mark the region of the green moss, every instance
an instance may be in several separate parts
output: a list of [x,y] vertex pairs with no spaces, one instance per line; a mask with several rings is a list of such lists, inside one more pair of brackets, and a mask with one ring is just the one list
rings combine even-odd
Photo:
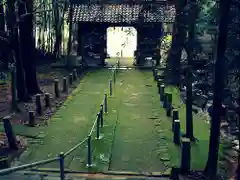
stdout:
[[[104,94],[108,86],[108,80],[110,75],[108,70],[101,70],[99,71],[94,71],[87,74],[80,84],[74,91],[72,95],[66,100],[64,104],[56,113],[50,120],[49,126],[44,129],[43,138],[37,142],[30,144],[27,150],[23,154],[19,159],[23,162],[31,162],[45,159],[51,157],[57,156],[61,152],[65,152],[82,140],[86,137],[95,119],[96,115],[99,110],[101,101],[103,100]],[[75,158],[76,160],[80,151],[81,153],[81,148],[72,154],[66,158],[65,162],[65,166],[69,167]],[[59,167],[59,163],[54,163],[44,166],[46,167]]]
[[[95,166],[90,171],[104,171],[109,170],[140,171],[164,171],[167,167],[179,166],[181,157],[181,149],[172,142],[173,134],[171,130],[171,119],[166,116],[165,110],[161,107],[157,87],[150,70],[141,71],[137,70],[120,70],[117,76],[116,84],[113,85],[113,97],[108,97],[108,113],[104,115],[104,126],[101,130],[102,139],[96,140],[96,131],[94,131],[92,136],[93,158],[93,163]],[[65,152],[85,138],[89,132],[100,108],[100,104],[103,100],[104,93],[109,93],[109,82],[111,70],[97,70],[88,73],[61,108],[56,113],[51,119],[48,127],[44,129],[39,128],[29,128],[29,134],[39,135],[41,138],[31,143],[26,152],[19,158],[23,162],[31,162],[44,159],[58,155],[61,151]],[[203,169],[205,165],[207,158],[209,135],[209,125],[194,114],[194,135],[199,141],[192,145],[191,154],[192,158],[191,165],[192,169]],[[86,166],[87,162],[87,144],[85,143],[65,159],[65,167],[74,170],[87,170]],[[173,93],[173,105],[178,107],[181,103],[178,90],[173,87],[166,87],[166,91]],[[181,131],[185,132],[186,127],[185,116],[186,107],[183,105],[179,108],[179,112],[181,123]],[[46,167],[59,168],[59,163],[57,162],[44,166]],[[19,133],[24,131],[20,127],[14,127]]]

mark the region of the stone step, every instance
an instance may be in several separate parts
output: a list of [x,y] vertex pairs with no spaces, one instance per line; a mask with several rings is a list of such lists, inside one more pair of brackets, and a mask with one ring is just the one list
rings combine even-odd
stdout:
[[[152,176],[139,175],[139,174],[132,172],[134,173],[128,172],[118,172],[118,175],[110,175],[98,173],[70,173],[65,175],[65,180],[107,180],[105,179],[112,180],[110,179],[119,180],[170,180],[170,178],[169,177],[165,177],[160,173],[152,173],[151,172]],[[9,180],[60,180],[60,178],[59,173],[53,173],[29,171],[22,171],[20,172],[16,172],[8,175],[2,176],[0,176],[0,179]]]

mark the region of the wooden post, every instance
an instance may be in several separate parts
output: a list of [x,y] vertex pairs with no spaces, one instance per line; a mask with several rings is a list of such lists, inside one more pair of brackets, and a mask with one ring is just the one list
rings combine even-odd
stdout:
[[92,167],[92,148],[91,135],[88,136],[88,141],[87,141],[88,143],[87,154],[88,152],[87,157],[87,167]]
[[69,75],[69,84],[72,85],[73,83],[73,74],[71,72]]
[[55,97],[58,98],[60,97],[59,88],[59,81],[60,80],[56,79],[54,81],[54,89]]
[[107,113],[108,112],[107,101],[107,94],[105,94],[104,97],[104,113]]
[[159,78],[157,82],[158,92],[160,96],[161,90],[161,83]]
[[167,108],[168,98],[167,100],[168,94],[169,93],[164,93],[164,99],[163,104],[163,108]]
[[154,80],[157,81],[158,70],[156,69],[154,69]]
[[66,93],[68,92],[68,87],[67,78],[65,76],[63,79],[63,92]]
[[181,168],[181,173],[183,173],[184,174],[189,172],[190,171],[191,157],[191,140],[188,138],[182,138],[182,145],[181,160],[181,165],[180,170]]
[[59,160],[60,164],[59,163],[60,167],[60,180],[65,180],[65,173],[64,166],[65,162],[64,164],[64,157],[65,159],[64,154],[63,152],[60,152],[59,156]]
[[75,68],[73,71],[73,79],[74,81],[77,80],[78,76],[77,71]]
[[180,120],[178,119],[179,120],[175,120],[174,123],[174,128],[173,141],[176,145],[180,145]]
[[33,111],[29,111],[29,119],[28,123],[29,121],[29,126],[34,127],[35,125],[35,112]]
[[166,114],[166,116],[171,117],[172,111],[172,93],[168,93],[167,100]]
[[110,80],[109,83],[110,92],[110,96],[112,96],[112,80]]
[[42,114],[42,107],[41,98],[41,94],[37,94],[36,97],[35,101],[36,107],[36,113],[41,116]]
[[177,109],[175,109],[173,110],[172,123],[172,132],[174,132],[174,124],[175,120],[178,120],[179,118],[179,113]]
[[165,86],[163,83],[160,87],[160,99],[163,103],[164,101],[165,87]]
[[103,126],[103,104],[101,104],[100,107],[100,118],[101,122],[100,120],[101,124],[100,122],[102,128]]
[[9,148],[13,150],[17,150],[18,148],[16,137],[13,131],[10,119],[12,118],[9,116],[5,116],[3,119],[3,123],[5,132],[8,140],[9,146]]
[[51,106],[50,99],[50,94],[49,93],[45,93],[45,99],[44,97],[45,103],[45,107],[50,107]]
[[100,115],[101,117],[100,113],[100,111],[97,115],[97,125],[96,129],[97,127],[96,132],[96,139],[99,140],[100,138],[100,125],[101,121],[100,123],[101,119]]

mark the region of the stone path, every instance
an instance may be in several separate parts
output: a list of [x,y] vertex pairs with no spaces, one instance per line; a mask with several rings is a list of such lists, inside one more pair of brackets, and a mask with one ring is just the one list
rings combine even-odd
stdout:
[[116,98],[121,98],[121,102],[118,108],[118,116],[114,142],[112,153],[112,158],[110,164],[110,170],[119,171],[151,172],[157,172],[166,170],[167,165],[164,163],[170,161],[167,151],[167,143],[164,132],[170,129],[162,129],[160,126],[162,121],[159,109],[160,109],[159,100],[157,93],[156,83],[153,80],[152,75],[150,70],[146,71],[135,70],[131,69],[132,70],[124,70],[120,72],[117,77],[117,83],[115,88],[116,92]]

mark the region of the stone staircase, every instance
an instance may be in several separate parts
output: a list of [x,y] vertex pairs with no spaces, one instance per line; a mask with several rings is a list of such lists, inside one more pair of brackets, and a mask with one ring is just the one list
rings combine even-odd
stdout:
[[[149,176],[135,175],[112,175],[98,174],[88,173],[90,174],[82,173],[69,173],[71,174],[66,174],[65,179],[66,180],[111,180],[111,179],[118,180],[170,180],[170,178],[166,177]],[[59,174],[57,173],[50,173],[38,172],[26,171],[22,171],[20,172],[16,172],[8,175],[2,176],[1,175],[0,179],[7,180],[60,180]]]

